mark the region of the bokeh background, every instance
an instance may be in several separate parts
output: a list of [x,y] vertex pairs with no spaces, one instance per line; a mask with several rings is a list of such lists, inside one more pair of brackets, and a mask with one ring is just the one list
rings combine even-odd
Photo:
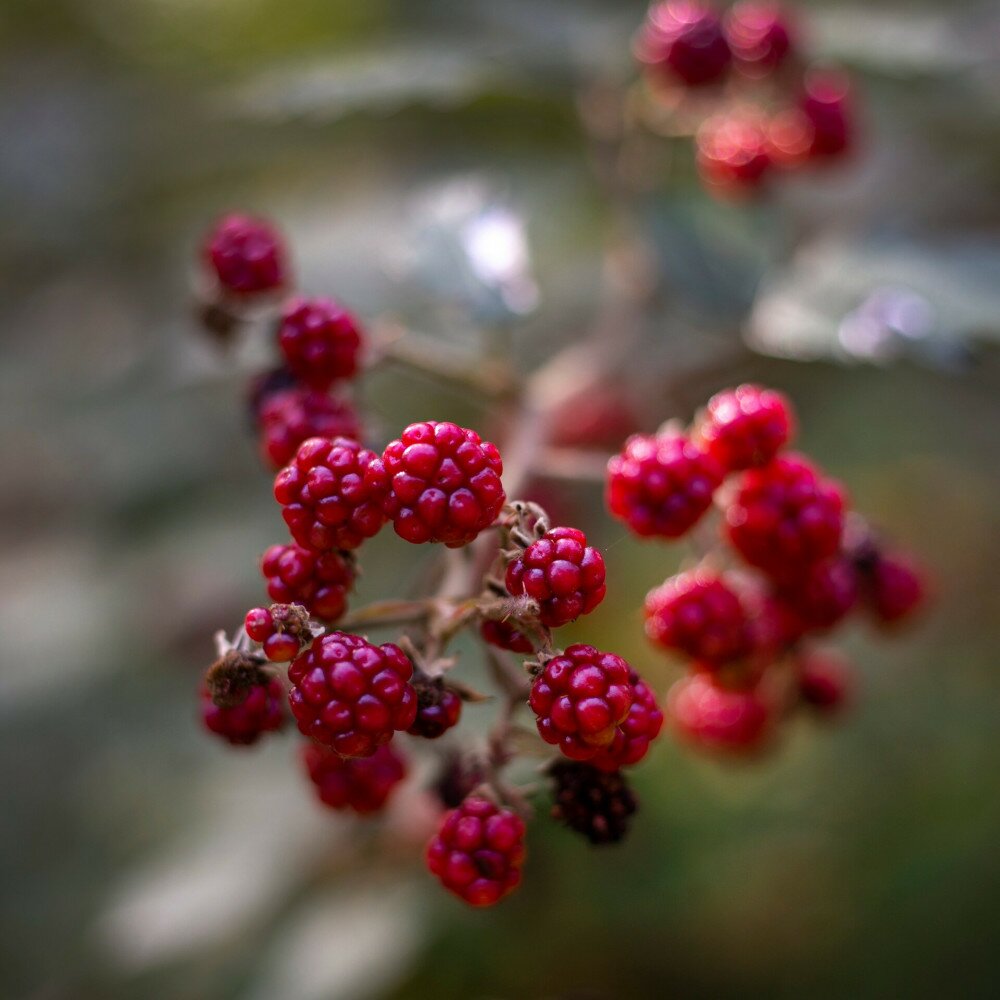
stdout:
[[[244,754],[225,750],[198,729],[193,693],[216,627],[232,625],[261,595],[255,556],[283,533],[243,410],[244,380],[264,354],[258,341],[227,357],[199,336],[190,311],[189,275],[203,229],[223,210],[242,207],[277,218],[290,238],[303,289],[342,296],[362,317],[392,314],[466,350],[502,326],[525,366],[579,337],[592,323],[622,222],[580,112],[630,81],[629,41],[645,7],[631,0],[364,0],[6,0],[0,7],[0,439],[3,455],[0,579],[0,995],[22,998],[206,998],[795,996],[996,996],[1000,906],[1000,683],[997,652],[1000,470],[1000,9],[994,2],[798,3],[813,50],[850,68],[862,99],[862,142],[849,165],[789,182],[759,204],[717,204],[700,191],[681,142],[659,141],[631,207],[632,237],[654,251],[656,294],[641,317],[643,345],[632,357],[647,428],[741,376],[784,388],[800,409],[802,445],[849,485],[857,504],[934,568],[937,602],[924,623],[890,642],[854,625],[842,634],[862,681],[854,711],[834,726],[796,723],[777,752],[763,761],[723,766],[665,741],[635,777],[644,805],[627,845],[600,852],[547,821],[534,824],[524,889],[491,913],[468,912],[425,876],[419,862],[423,802],[415,791],[382,827],[354,825],[320,811],[295,764],[290,734]],[[584,484],[558,494],[609,557],[610,599],[575,633],[625,653],[664,690],[677,671],[646,648],[637,611],[645,591],[677,566],[681,546],[636,545],[602,511],[598,487]],[[427,416],[488,423],[478,399],[391,368],[374,375],[364,394],[375,437]],[[514,299],[470,268],[459,231],[484,214],[516,233],[522,223],[532,262]],[[415,572],[412,553],[387,534],[369,547],[359,601],[386,594]],[[659,397],[650,370],[683,390]],[[469,725],[483,725],[491,709],[474,707]],[[683,376],[718,363],[726,375]],[[741,331],[762,350],[740,350]]]

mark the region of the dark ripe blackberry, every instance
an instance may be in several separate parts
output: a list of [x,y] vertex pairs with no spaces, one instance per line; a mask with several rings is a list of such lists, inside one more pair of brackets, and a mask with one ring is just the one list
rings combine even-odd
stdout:
[[605,772],[585,763],[558,760],[549,770],[555,780],[553,818],[586,837],[594,845],[616,843],[623,839],[628,832],[631,816],[637,811],[638,800],[621,771]]

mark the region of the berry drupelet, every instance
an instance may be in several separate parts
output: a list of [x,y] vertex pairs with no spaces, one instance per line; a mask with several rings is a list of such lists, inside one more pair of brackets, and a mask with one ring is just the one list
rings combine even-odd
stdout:
[[465,799],[459,807],[446,815],[438,832],[428,845],[426,859],[429,870],[440,880],[444,887],[470,905],[485,906],[495,904],[519,885],[525,855],[524,840],[525,828],[523,820],[515,813],[480,796],[474,795]]
[[333,750],[312,742],[302,748],[303,761],[320,801],[332,809],[353,811],[361,815],[368,815],[381,811],[394,789],[406,778],[406,765],[404,759],[389,745],[379,747],[371,757],[347,760]]
[[632,816],[637,810],[638,802],[625,777],[618,770],[604,771],[585,763],[558,760],[549,768],[555,784],[552,817],[582,835],[595,846],[620,842],[628,832]]
[[384,508],[399,536],[412,543],[441,542],[450,547],[460,547],[474,540],[481,531],[493,524],[506,499],[501,482],[502,460],[493,443],[482,441],[477,433],[452,423],[429,421],[408,426],[399,439],[390,442],[383,454],[382,465],[390,487]]
[[710,664],[721,664],[745,655],[749,650],[751,638],[747,616],[739,596],[720,576],[709,570],[697,569],[674,575],[648,594],[645,601],[646,633],[651,640],[664,647]]
[[634,765],[645,757],[651,744],[659,735],[665,719],[653,691],[633,670],[629,679],[633,689],[633,701],[625,720],[617,727],[613,741],[609,747],[598,752],[588,763],[604,772],[614,772],[623,767]]
[[650,7],[646,20],[636,40],[635,49],[637,58],[660,76],[673,82],[692,87],[716,83],[726,74],[733,59],[719,19],[711,9],[696,0],[665,0]]
[[352,560],[338,551],[315,553],[294,544],[270,546],[262,556],[261,570],[267,582],[267,591],[272,600],[279,603],[302,605],[312,616],[324,621],[334,621],[343,615],[347,607],[347,596],[354,582],[355,572]]
[[415,720],[408,730],[409,734],[427,739],[436,739],[458,724],[462,707],[462,699],[454,689],[446,685],[441,678],[420,678],[413,683],[417,694],[417,711]]
[[312,635],[308,615],[304,607],[297,605],[275,604],[268,608],[259,607],[251,609],[245,617],[244,627],[249,637],[262,645],[264,655],[272,662],[289,662],[298,655],[303,645],[311,641]]
[[718,393],[711,398],[697,425],[695,439],[728,473],[763,466],[770,462],[794,435],[795,421],[792,406],[785,396],[777,391],[749,384]]
[[284,703],[285,693],[279,678],[271,678],[264,683],[252,686],[241,703],[226,707],[215,703],[207,686],[203,686],[200,697],[202,721],[208,730],[235,745],[253,745],[264,733],[278,730],[283,726],[285,719]]
[[484,641],[496,647],[518,653],[529,654],[534,653],[534,644],[530,638],[509,622],[487,619],[480,624],[480,634]]
[[290,665],[288,673],[292,686],[289,696],[289,704],[301,732],[345,757],[368,757],[389,741],[396,731],[410,729],[417,715],[417,695],[410,683],[412,664],[399,647],[389,643],[377,647],[361,637],[341,632],[333,632],[319,637]]
[[244,215],[234,214],[223,217],[205,240],[203,255],[204,261],[222,290],[227,294],[243,298],[264,293],[273,293],[287,282],[287,268],[283,243],[280,236],[270,223]]
[[718,684],[710,674],[699,672],[688,676],[675,683],[668,696],[667,707],[673,726],[680,736],[697,747],[709,750],[736,753],[749,753],[762,747],[770,734],[773,713],[769,705],[757,691],[725,688]]
[[538,602],[540,623],[551,628],[562,626],[591,611],[602,601],[606,593],[604,560],[597,550],[587,545],[585,533],[575,528],[558,527],[550,530],[526,548],[508,567],[506,573],[506,588],[512,596],[526,595]]
[[295,541],[304,548],[319,552],[354,549],[376,534],[385,522],[384,508],[387,482],[383,467],[375,453],[348,438],[311,438],[300,446],[293,461],[276,476],[274,487],[275,500],[283,506],[282,515]]
[[528,703],[536,715],[538,732],[546,742],[558,746],[563,754],[573,760],[588,760],[612,745],[619,725],[626,719],[634,697],[631,681],[632,672],[627,662],[617,654],[602,652],[589,645],[575,644],[545,662],[532,685]]
[[838,551],[843,526],[845,499],[843,488],[838,482],[824,477],[801,455],[790,453],[779,456],[765,467],[744,472],[737,490],[724,511],[729,540],[746,561],[778,579],[797,579],[810,563],[832,556]]
[[288,367],[303,384],[320,391],[327,391],[335,381],[352,378],[357,372],[362,343],[361,333],[353,316],[332,300],[321,298],[314,299],[296,298],[289,303],[283,313],[278,334],[278,342]]
[[611,513],[623,521],[639,536],[679,537],[691,528],[709,508],[715,490],[722,481],[722,471],[716,460],[681,434],[666,434],[658,437],[637,434],[626,441],[623,452],[612,457],[608,464],[607,501]]
[[294,386],[267,395],[257,407],[257,425],[259,429],[261,454],[267,464],[277,470],[292,461],[298,448],[305,441],[312,437],[360,439],[361,427],[357,413],[349,402],[303,386]]

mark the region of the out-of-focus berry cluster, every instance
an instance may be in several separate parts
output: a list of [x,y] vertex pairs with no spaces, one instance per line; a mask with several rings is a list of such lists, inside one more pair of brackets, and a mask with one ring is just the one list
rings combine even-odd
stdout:
[[653,4],[635,39],[634,50],[644,74],[655,117],[671,120],[676,112],[692,123],[697,168],[707,190],[719,196],[745,195],[757,190],[776,173],[835,160],[850,151],[856,130],[849,78],[841,71],[810,65],[791,15],[773,0],[741,0],[723,12],[700,0],[662,0]]

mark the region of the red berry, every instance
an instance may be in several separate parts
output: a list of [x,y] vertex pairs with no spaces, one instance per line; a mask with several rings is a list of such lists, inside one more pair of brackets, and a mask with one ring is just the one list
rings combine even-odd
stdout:
[[386,521],[383,511],[387,482],[382,465],[375,453],[348,438],[310,438],[300,446],[293,461],[276,476],[274,487],[275,500],[283,507],[282,515],[295,541],[301,546],[314,551],[347,550],[356,548],[366,539],[375,535]]
[[288,675],[293,686],[289,694],[289,704],[301,732],[346,757],[368,757],[391,739],[395,731],[406,730],[413,724],[417,709],[416,692],[409,682],[413,666],[400,648],[392,644],[374,646],[362,637],[340,632],[333,632],[316,638],[290,665]]
[[270,636],[263,641],[263,653],[271,662],[287,662],[293,660],[299,653],[301,646],[299,638],[286,633],[277,633]]
[[272,600],[279,603],[303,605],[311,615],[324,621],[335,621],[346,611],[347,595],[353,584],[355,573],[353,563],[340,552],[334,551],[318,554],[294,545],[272,545],[262,556],[261,569],[267,581],[267,591]]
[[469,796],[458,808],[447,813],[438,832],[428,846],[426,856],[428,868],[449,891],[473,906],[486,906],[495,904],[519,885],[525,854],[524,841],[525,827],[521,818],[509,809],[499,807],[481,796]]
[[399,439],[390,442],[383,455],[384,468],[391,486],[385,508],[397,534],[411,543],[442,542],[451,548],[468,544],[494,522],[506,499],[501,481],[502,463],[499,453],[492,443],[482,441],[477,433],[451,423],[429,421],[408,426]]
[[260,405],[258,411],[258,425],[260,432],[260,448],[264,460],[276,470],[291,462],[299,446],[308,439],[314,437],[359,439],[360,435],[360,424],[356,413],[350,403],[302,386],[297,386],[269,394]]
[[739,596],[722,578],[708,570],[698,569],[674,575],[647,595],[645,603],[646,633],[651,640],[665,647],[710,664],[721,664],[746,655],[750,650],[751,636],[748,620]]
[[696,135],[697,163],[700,176],[710,191],[720,195],[733,195],[747,192],[760,186],[771,164],[767,130],[764,121],[748,114],[736,114],[727,112],[709,118],[701,126]]
[[799,109],[807,121],[811,134],[807,156],[812,159],[832,158],[842,155],[850,145],[851,135],[851,121],[848,103],[849,95],[849,84],[846,75],[833,72],[810,72],[805,79],[804,92],[799,103]]
[[278,342],[289,368],[304,384],[324,392],[337,380],[351,378],[356,374],[361,346],[361,334],[353,316],[332,300],[320,298],[314,299],[295,298],[285,307],[278,334]]
[[462,706],[462,699],[454,689],[447,687],[440,678],[424,680],[416,684],[418,706],[415,720],[408,730],[409,734],[427,739],[436,739],[459,723]]
[[849,698],[854,683],[848,659],[834,650],[809,650],[797,660],[799,692],[802,701],[824,714],[842,709]]
[[639,676],[636,672],[632,671],[630,679],[633,690],[633,701],[625,720],[617,728],[614,739],[611,746],[601,751],[587,762],[605,772],[613,772],[623,767],[636,764],[645,757],[653,740],[657,738],[663,726],[664,717],[653,691]]
[[268,608],[257,607],[250,610],[245,617],[244,627],[250,638],[257,642],[262,642],[274,633],[274,620]]
[[726,37],[733,55],[742,71],[751,76],[758,77],[767,75],[784,62],[792,47],[789,26],[779,5],[769,0],[744,0],[734,5],[727,13],[724,24]]
[[680,735],[690,742],[705,749],[737,753],[753,751],[763,745],[769,735],[773,712],[757,691],[728,689],[718,685],[709,673],[696,673],[677,681],[668,695],[667,709],[673,724]]
[[797,578],[810,563],[833,555],[838,551],[843,527],[844,491],[840,484],[823,476],[801,455],[790,453],[778,457],[766,466],[745,472],[725,514],[729,539],[747,562],[762,569],[778,579]]
[[892,624],[907,618],[920,608],[926,598],[926,584],[923,572],[912,561],[897,555],[879,555],[866,582],[865,597],[867,604],[878,620],[885,624]]
[[225,292],[239,296],[247,296],[276,290],[284,285],[287,277],[284,246],[281,237],[268,222],[243,215],[233,214],[222,218],[206,239],[203,252],[204,260]]
[[639,60],[664,76],[688,86],[698,86],[716,82],[724,76],[731,62],[731,53],[718,18],[709,8],[694,0],[667,0],[652,5],[636,42],[636,55]]
[[710,507],[713,493],[722,480],[722,471],[717,462],[683,435],[669,434],[658,437],[635,435],[626,441],[623,452],[610,460],[608,466],[607,503],[612,514],[622,520],[639,536],[678,537],[691,528]]
[[480,627],[481,636],[486,642],[499,648],[515,652],[527,654],[534,652],[534,646],[530,638],[507,621],[484,620]]
[[849,560],[837,556],[810,564],[799,579],[779,590],[779,596],[798,617],[807,630],[825,630],[840,622],[855,605],[858,594],[858,585],[855,569]]
[[588,760],[613,743],[617,728],[626,718],[634,696],[630,678],[632,672],[627,662],[617,654],[601,652],[589,645],[575,644],[547,661],[532,684],[528,703],[537,716],[537,729],[545,742],[558,746],[564,755],[575,760]]
[[265,684],[253,686],[241,704],[225,708],[214,703],[207,687],[203,686],[200,695],[202,720],[206,728],[234,745],[252,745],[265,733],[280,729],[285,721],[284,702],[284,689],[279,679],[273,677]]
[[332,809],[351,810],[364,816],[380,811],[394,790],[406,776],[406,762],[388,745],[379,747],[372,756],[358,759],[345,759],[333,750],[312,742],[302,748],[303,761],[320,800]]
[[793,436],[795,424],[792,407],[784,395],[777,391],[748,384],[716,394],[710,399],[696,432],[696,440],[728,472],[763,466],[771,461]]
[[539,603],[539,620],[548,627],[558,627],[573,621],[581,615],[590,613],[603,599],[606,594],[604,561],[599,551],[587,545],[585,533],[575,528],[558,527],[550,530],[530,545],[507,567],[506,586],[509,593],[515,596],[527,595]]

